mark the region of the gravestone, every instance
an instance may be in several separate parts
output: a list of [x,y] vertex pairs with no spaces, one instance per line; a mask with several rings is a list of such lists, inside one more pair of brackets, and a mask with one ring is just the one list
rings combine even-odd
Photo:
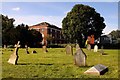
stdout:
[[15,48],[13,54],[10,55],[10,59],[9,57],[8,63],[16,65],[19,57],[18,54],[18,50],[20,46],[19,44],[20,42],[19,40],[18,42],[15,46]]
[[29,54],[28,47],[29,46],[25,45],[26,53]]
[[76,44],[76,52],[79,48],[80,50],[80,48],[79,44]]
[[108,67],[105,66],[101,64],[97,64],[99,65],[96,65],[84,72],[84,74],[88,74],[97,75],[102,75],[106,73],[108,71]]
[[87,56],[86,55],[80,47],[79,48],[76,52],[74,56],[74,59],[75,65],[80,66],[86,66],[86,60]]
[[103,46],[101,46],[100,54],[101,53],[103,55],[104,55]]
[[72,46],[68,45],[66,47],[66,54],[72,54],[73,56],[73,50]]
[[98,46],[96,44],[94,47],[94,52],[98,52]]
[[43,51],[44,53],[48,52],[47,48],[45,47],[47,46],[43,46]]
[[87,50],[91,50],[91,45],[89,44],[87,44]]

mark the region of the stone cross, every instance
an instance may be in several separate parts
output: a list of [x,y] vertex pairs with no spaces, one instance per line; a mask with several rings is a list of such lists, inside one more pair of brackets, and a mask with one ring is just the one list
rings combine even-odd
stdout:
[[83,73],[86,74],[97,75],[101,75],[105,74],[108,70],[108,67],[105,66],[101,64],[97,64],[99,65],[96,65],[92,67]]
[[11,54],[9,59],[8,62],[8,63],[16,65],[18,60],[18,56],[19,58],[18,54],[18,50],[20,46],[19,44],[20,42],[19,40],[18,42],[15,46],[15,48],[13,54]]
[[66,47],[66,54],[72,54],[73,56],[73,50],[72,46],[68,45]]
[[98,46],[96,44],[94,47],[94,52],[98,52]]
[[74,56],[74,59],[75,65],[80,66],[86,66],[86,60],[87,56],[86,55],[80,47],[79,46],[79,50],[78,48]]

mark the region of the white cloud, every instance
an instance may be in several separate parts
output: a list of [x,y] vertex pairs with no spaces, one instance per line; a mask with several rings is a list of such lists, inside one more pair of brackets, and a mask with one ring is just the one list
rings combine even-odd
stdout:
[[11,9],[14,11],[19,11],[21,9],[18,7],[16,7]]
[[29,25],[29,26],[37,24],[43,22],[47,22],[51,24],[55,25],[61,28],[62,26],[62,24],[63,16],[32,16],[34,15],[30,16],[20,16],[16,15],[18,16],[12,15],[11,16],[9,15],[10,18],[14,18],[15,20],[14,24],[16,25],[24,23],[25,24]]

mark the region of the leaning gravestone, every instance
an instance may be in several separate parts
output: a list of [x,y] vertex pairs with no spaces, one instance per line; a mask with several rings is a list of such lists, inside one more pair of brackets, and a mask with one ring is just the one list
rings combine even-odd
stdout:
[[73,50],[72,46],[68,45],[66,47],[66,54],[72,54],[73,56]]
[[77,50],[74,56],[74,59],[75,65],[80,66],[86,66],[86,60],[87,56],[86,55],[80,47],[79,46],[79,50],[77,47]]
[[87,50],[91,50],[91,45],[89,43],[87,46]]
[[106,72],[108,71],[108,67],[105,66],[101,64],[97,64],[99,65],[96,65],[84,72],[84,74],[88,74],[97,75],[102,75]]
[[98,52],[98,46],[96,44],[94,47],[94,52]]
[[18,58],[19,57],[18,54],[18,50],[20,46],[19,44],[20,42],[19,40],[18,42],[15,46],[15,48],[13,54],[11,54],[9,59],[8,62],[8,63],[13,64],[17,64]]
[[29,46],[25,45],[26,53],[29,54],[28,47]]

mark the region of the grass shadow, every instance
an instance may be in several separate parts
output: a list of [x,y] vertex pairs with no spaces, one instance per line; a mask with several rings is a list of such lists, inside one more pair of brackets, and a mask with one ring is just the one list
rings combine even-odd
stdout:
[[48,65],[49,66],[54,64],[48,64],[50,63],[46,64],[48,63],[35,63],[35,65]]
[[16,65],[30,65],[30,63],[19,63]]

